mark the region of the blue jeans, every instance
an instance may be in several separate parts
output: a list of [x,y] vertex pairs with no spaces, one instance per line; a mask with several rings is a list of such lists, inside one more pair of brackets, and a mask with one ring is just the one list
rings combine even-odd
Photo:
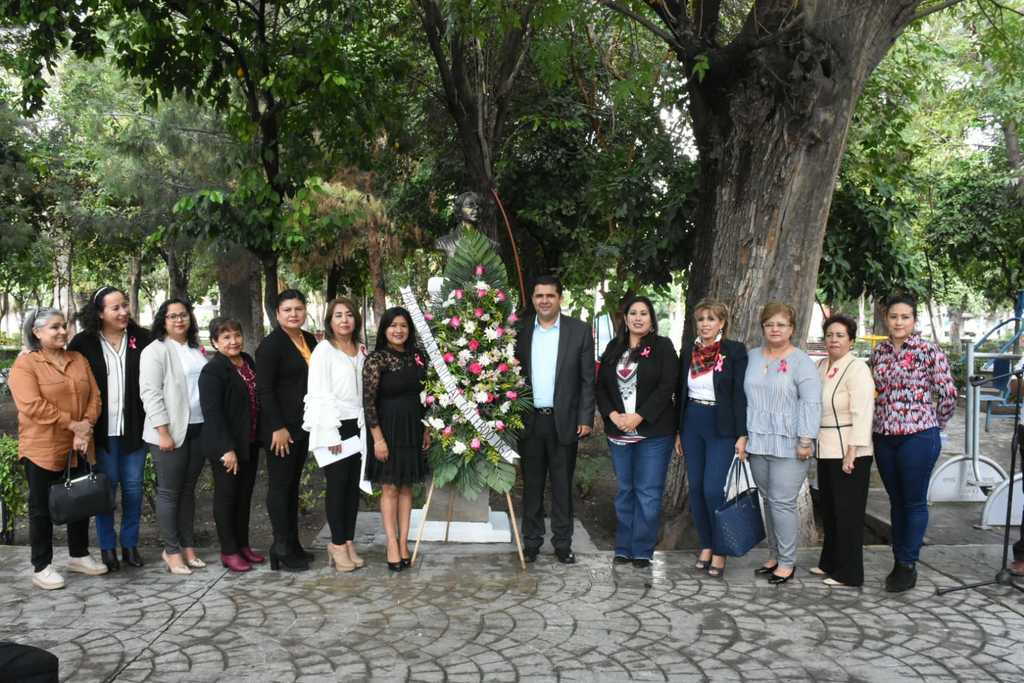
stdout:
[[674,436],[647,438],[637,443],[620,445],[609,442],[613,463],[619,486],[615,501],[617,523],[615,555],[635,559],[651,559],[657,540],[660,523],[662,496],[674,441]]
[[[147,450],[145,446],[133,452],[127,453],[121,451],[121,437],[112,436],[107,439],[107,448],[103,449],[97,443],[96,458],[96,469],[108,475],[114,494],[120,484],[122,506],[120,544],[123,548],[132,548],[138,545],[143,492],[143,476]],[[117,545],[117,537],[114,527],[113,514],[96,515],[96,533],[102,550],[113,550]]]
[[713,530],[714,512],[725,503],[724,487],[735,452],[736,437],[717,435],[717,406],[709,406],[691,402],[687,407],[681,437],[685,460],[689,493],[689,505],[699,539],[701,549],[713,548]]
[[939,428],[931,428],[911,435],[888,435],[874,434],[873,439],[876,465],[890,499],[892,539],[893,552],[896,561],[905,564],[912,564],[917,561],[928,523],[927,492],[931,474],[941,449]]

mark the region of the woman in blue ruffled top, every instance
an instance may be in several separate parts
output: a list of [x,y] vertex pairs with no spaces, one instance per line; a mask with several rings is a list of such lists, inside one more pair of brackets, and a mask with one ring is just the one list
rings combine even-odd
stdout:
[[774,584],[785,583],[793,576],[800,528],[797,501],[806,477],[815,439],[820,427],[822,386],[816,366],[810,357],[791,343],[796,317],[794,309],[787,304],[770,303],[763,308],[760,318],[765,344],[750,351],[744,384],[747,401],[747,455],[756,484],[765,502],[765,524],[770,559],[754,573],[765,576]]

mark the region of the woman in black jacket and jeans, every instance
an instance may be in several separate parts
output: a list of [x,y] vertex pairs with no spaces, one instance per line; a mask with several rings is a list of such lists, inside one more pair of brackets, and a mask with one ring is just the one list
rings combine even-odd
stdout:
[[718,578],[724,575],[725,557],[713,551],[713,514],[725,501],[724,487],[734,455],[744,461],[747,435],[744,382],[747,366],[747,350],[743,343],[726,339],[729,315],[728,308],[720,302],[705,299],[694,307],[697,336],[693,344],[682,352],[678,392],[680,408],[680,437],[675,444],[677,452],[686,457],[690,507],[701,545],[701,552],[695,565],[698,570],[707,570],[709,577]]
[[661,500],[676,431],[676,413],[673,398],[678,370],[678,358],[670,340],[657,335],[657,320],[652,302],[645,296],[631,296],[623,303],[624,318],[617,336],[608,345],[603,353],[596,385],[596,401],[603,418],[619,486],[615,506],[618,521],[614,563],[619,564],[630,562],[639,568],[650,566],[660,524]]
[[210,339],[218,353],[203,367],[198,384],[205,423],[199,439],[199,446],[210,463],[214,479],[214,516],[221,549],[221,561],[223,566],[234,572],[250,571],[252,564],[261,563],[266,559],[249,546],[249,525],[251,501],[259,463],[258,421],[259,407],[256,389],[255,364],[251,357],[242,351],[244,344],[241,325],[237,320],[219,317],[212,320],[209,327]]

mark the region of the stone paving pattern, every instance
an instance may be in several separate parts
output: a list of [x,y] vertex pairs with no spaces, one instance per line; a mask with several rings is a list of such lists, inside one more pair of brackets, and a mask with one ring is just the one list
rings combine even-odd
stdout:
[[265,570],[235,576],[212,566],[185,579],[167,574],[157,564],[96,578],[67,574],[67,589],[48,593],[30,587],[28,548],[0,547],[0,637],[45,648],[60,656],[63,681],[344,681],[367,680],[466,681],[646,680],[697,681],[1015,681],[1024,677],[1024,605],[1021,594],[1004,585],[936,597],[935,587],[991,577],[1000,563],[998,546],[926,547],[917,589],[895,597],[882,591],[880,582],[891,566],[888,548],[867,548],[868,585],[861,590],[830,589],[805,571],[816,559],[816,549],[801,551],[798,579],[776,588],[752,577],[763,551],[732,561],[724,581],[695,574],[691,552],[658,553],[653,570],[611,567],[609,552],[582,553],[576,566],[563,566],[547,554],[523,573],[511,554],[468,555],[434,544],[427,546],[418,568],[389,575],[378,547],[367,553],[368,567],[351,574],[335,574],[319,558],[313,571],[296,575]]

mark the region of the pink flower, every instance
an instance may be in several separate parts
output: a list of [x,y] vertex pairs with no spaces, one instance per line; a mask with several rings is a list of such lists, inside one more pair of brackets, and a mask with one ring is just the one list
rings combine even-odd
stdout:
[[429,406],[430,405],[434,404],[436,398],[432,395],[427,395],[425,398],[425,404]]
[[476,289],[476,294],[478,298],[484,298],[487,294],[488,290],[484,289]]
[[503,291],[499,289],[496,293],[496,297],[497,301],[502,302],[506,301],[507,297],[507,296]]
[[481,446],[481,442],[480,442],[479,438],[474,437],[471,441],[470,443],[470,447],[475,450],[479,450]]
[[513,324],[519,320],[519,318],[513,311],[508,317],[508,323]]
[[467,369],[471,374],[475,375],[479,375],[483,372],[483,368],[480,363],[474,362],[469,365]]
[[496,328],[495,333],[498,338],[504,336],[505,332],[506,332],[504,328],[500,326]]
[[459,316],[452,316],[449,322],[451,327],[456,329],[461,326],[461,321]]
[[477,351],[480,346],[479,341],[475,339],[471,339],[468,343],[468,349],[473,352]]
[[481,277],[484,273],[485,272],[485,268],[481,265],[477,265],[475,269],[475,274],[477,277]]
[[498,364],[497,368],[496,368],[499,373],[504,373],[509,371],[509,365],[503,362]]
[[128,338],[128,347],[133,350],[137,349],[137,343],[136,338],[133,336]]
[[502,420],[497,420],[495,423],[494,427],[496,431],[503,431],[505,428],[505,424]]
[[421,367],[424,367],[424,362],[420,355],[419,354],[415,354],[414,359],[416,364]]
[[462,289],[455,289],[453,292],[454,296],[456,300],[460,300],[464,297],[464,293]]
[[450,364],[450,363],[454,362],[455,358],[454,354],[450,352],[446,352],[443,357],[443,359],[446,363]]
[[515,400],[518,398],[518,394],[516,391],[511,390],[507,391],[506,391],[505,395],[507,399],[511,400]]
[[424,313],[424,318],[429,321],[433,321],[434,317],[431,313],[427,312]]
[[482,317],[483,316],[485,311],[482,307],[478,307],[474,309],[474,316],[478,318]]
[[449,425],[450,426],[445,426],[441,433],[442,433],[443,436],[450,437],[454,432],[453,428]]
[[779,361],[779,367],[778,371],[781,373],[786,373],[788,370],[788,364],[785,358]]
[[645,346],[640,353],[642,357],[646,358],[650,357],[651,353],[651,347],[649,346]]
[[495,399],[495,395],[493,393],[489,392],[487,394],[487,403],[493,403]]

